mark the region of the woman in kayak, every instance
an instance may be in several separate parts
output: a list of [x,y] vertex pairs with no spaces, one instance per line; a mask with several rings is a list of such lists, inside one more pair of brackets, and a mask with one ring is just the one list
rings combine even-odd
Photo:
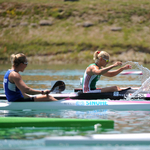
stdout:
[[105,66],[108,64],[109,60],[110,57],[108,53],[104,51],[96,51],[94,54],[94,59],[95,63],[89,65],[85,71],[83,78],[82,84],[83,92],[86,93],[94,93],[105,92],[109,92],[120,91],[121,89],[117,86],[107,87],[99,89],[96,89],[96,83],[100,78],[101,74],[102,75],[109,77],[113,77],[117,75],[124,70],[129,69],[131,69],[131,65],[127,65],[123,66],[116,70],[110,71],[108,71],[115,67],[120,66],[123,64],[120,62],[119,61],[107,67]]
[[[50,92],[50,90],[45,90],[43,91],[39,90],[35,90],[27,86],[22,79],[20,74],[19,73],[20,71],[23,72],[27,66],[28,62],[26,56],[22,53],[18,53],[20,54],[12,54],[11,57],[12,68],[7,71],[4,77],[3,84],[7,100],[10,102],[17,102],[42,101],[56,101],[56,99],[50,95],[48,95]],[[34,95],[36,94],[43,94],[33,97],[29,95]]]

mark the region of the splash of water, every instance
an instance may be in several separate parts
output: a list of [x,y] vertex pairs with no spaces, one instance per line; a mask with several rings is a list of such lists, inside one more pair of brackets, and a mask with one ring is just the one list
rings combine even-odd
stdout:
[[148,68],[144,67],[137,62],[128,61],[124,63],[123,64],[123,65],[130,64],[132,67],[132,69],[137,71],[137,70],[142,72],[143,75],[138,76],[138,80],[142,83],[141,84],[145,82],[148,77],[149,79],[150,75],[150,70]]
[[131,100],[131,98],[135,97],[139,97],[141,92],[145,92],[150,93],[150,70],[148,68],[144,67],[137,62],[128,61],[128,62],[123,63],[123,65],[130,64],[132,67],[132,69],[138,70],[142,72],[142,75],[138,76],[138,79],[141,83],[141,87],[135,92],[131,95],[126,97],[127,100]]

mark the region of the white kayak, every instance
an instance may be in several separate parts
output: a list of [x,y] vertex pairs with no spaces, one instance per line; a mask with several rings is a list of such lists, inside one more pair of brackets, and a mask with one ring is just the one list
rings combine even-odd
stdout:
[[105,109],[124,110],[150,110],[150,101],[130,101],[112,100],[58,100],[60,101],[48,102],[9,102],[3,101],[5,102],[0,102],[0,110],[48,110],[61,109],[65,109],[84,110],[101,109]]
[[89,136],[69,136],[51,137],[47,137],[45,140],[45,144],[48,145],[111,145],[128,145],[132,144],[133,145],[150,145],[150,133],[136,133],[134,134],[97,134]]

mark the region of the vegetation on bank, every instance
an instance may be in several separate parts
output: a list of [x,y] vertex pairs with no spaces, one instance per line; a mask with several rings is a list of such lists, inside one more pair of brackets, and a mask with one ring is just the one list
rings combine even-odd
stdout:
[[[128,55],[132,55],[130,59],[146,63],[150,63],[150,42],[149,43],[150,35],[150,4],[149,0],[121,0],[123,1],[115,0],[80,0],[76,2],[64,2],[64,0],[22,0],[21,2],[18,0],[0,0],[0,63],[6,63],[11,54],[21,52],[25,53],[28,57],[33,56],[29,60],[37,63],[41,62],[46,63],[82,63],[87,62],[92,59],[92,55],[95,50],[104,50],[110,53],[113,58],[117,58],[121,60],[127,59]],[[47,58],[44,56],[50,56]],[[134,54],[135,51],[137,55]]]

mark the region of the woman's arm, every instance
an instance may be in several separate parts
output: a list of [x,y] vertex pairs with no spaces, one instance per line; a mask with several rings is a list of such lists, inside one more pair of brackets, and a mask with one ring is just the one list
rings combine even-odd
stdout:
[[[103,75],[107,73],[107,72],[113,68],[122,64],[121,62],[118,62],[114,63],[114,64],[104,68],[100,69],[96,66],[94,66],[94,65],[89,67],[89,69],[87,69],[87,73],[90,75],[94,75],[92,74],[99,75]],[[91,67],[91,68],[90,69],[90,67]]]
[[108,72],[102,75],[109,77],[113,77],[117,75],[124,70],[129,69],[131,69],[131,65],[126,65],[116,70],[112,71],[108,71]]
[[15,83],[15,84],[22,93],[24,97],[31,97],[27,94],[35,95],[33,94],[45,94],[41,92],[43,91],[37,90],[35,90],[27,86],[22,79],[20,74],[16,72],[12,72],[9,77],[10,81],[14,83]]

